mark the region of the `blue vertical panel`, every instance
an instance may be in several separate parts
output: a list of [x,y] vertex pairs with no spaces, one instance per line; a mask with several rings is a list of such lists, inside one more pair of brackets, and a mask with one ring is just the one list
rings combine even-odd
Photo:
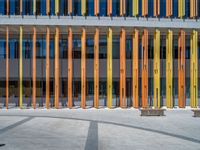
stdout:
[[116,3],[117,5],[117,0],[112,0],[112,16],[116,16],[117,14],[117,8],[115,7],[117,7]]
[[160,17],[166,17],[166,1],[161,0],[160,3]]
[[99,7],[100,14],[98,15],[102,16],[106,16],[107,14],[107,4],[106,0],[101,0],[99,1],[100,3],[100,9]]
[[132,16],[132,12],[133,10],[132,6],[133,6],[132,2],[134,1],[131,0],[127,0],[126,3],[126,16]]
[[154,16],[154,12],[153,12],[155,8],[154,7],[154,0],[148,0],[148,15],[149,17],[153,17]]
[[139,17],[143,16],[142,15],[142,0],[139,0]]
[[5,39],[0,39],[0,59],[4,59],[5,57],[5,48],[6,44],[5,46],[6,42],[5,44]]
[[54,40],[52,38],[50,41],[50,59],[53,59],[54,57]]
[[40,4],[41,2],[40,6],[41,4],[41,15],[46,15],[46,0],[41,0]]
[[4,8],[5,4],[5,0],[0,0],[0,15],[4,15],[5,9]]
[[81,0],[72,0],[73,5],[72,9],[73,7],[72,12],[73,10],[73,15],[77,16],[81,16]]
[[88,12],[88,14],[87,12],[88,16],[94,16],[94,0],[87,0],[87,3],[86,8]]
[[173,3],[173,17],[178,17],[178,0],[174,0],[172,1]]
[[23,0],[22,3],[22,15],[25,15],[26,2],[26,0]]
[[55,15],[55,0],[50,0],[50,15]]
[[15,0],[10,0],[10,15],[14,15],[15,13]]
[[190,0],[185,0],[185,16],[186,18],[190,17]]

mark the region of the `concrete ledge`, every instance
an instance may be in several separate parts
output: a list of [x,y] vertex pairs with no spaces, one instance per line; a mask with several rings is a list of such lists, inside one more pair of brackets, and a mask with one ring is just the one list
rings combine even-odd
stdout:
[[155,108],[157,109],[148,108],[146,109],[141,109],[141,116],[164,116],[164,113],[165,109],[161,109]]
[[194,117],[200,117],[200,109],[194,109],[192,110],[194,113]]

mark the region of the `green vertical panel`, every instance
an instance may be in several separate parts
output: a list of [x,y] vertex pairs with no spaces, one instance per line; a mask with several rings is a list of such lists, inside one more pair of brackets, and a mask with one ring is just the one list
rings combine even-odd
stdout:
[[36,15],[36,0],[33,0],[33,14]]
[[22,81],[23,83],[23,76],[22,78],[23,73],[22,66],[23,65],[22,62],[22,47],[23,33],[23,28],[24,27],[20,26],[20,30],[19,45],[19,105],[21,109],[23,105],[23,98],[22,100],[23,94],[23,86]]

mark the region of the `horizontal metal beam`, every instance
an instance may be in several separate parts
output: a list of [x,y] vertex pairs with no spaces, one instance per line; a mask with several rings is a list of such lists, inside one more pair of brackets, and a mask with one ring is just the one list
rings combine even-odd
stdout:
[[38,17],[32,16],[22,16],[24,17],[18,16],[9,16],[11,17],[4,16],[0,16],[0,25],[42,25],[47,26],[45,25],[53,26],[57,25],[58,26],[90,26],[95,27],[93,26],[106,27],[131,27],[152,28],[167,28],[165,29],[171,28],[178,29],[182,28],[189,29],[200,29],[200,19],[181,19],[161,18],[153,18],[133,17],[125,17],[127,18],[121,17],[92,17],[72,16],[74,17],[68,16],[58,16],[60,17],[54,16],[50,16],[52,17],[46,16],[36,16]]

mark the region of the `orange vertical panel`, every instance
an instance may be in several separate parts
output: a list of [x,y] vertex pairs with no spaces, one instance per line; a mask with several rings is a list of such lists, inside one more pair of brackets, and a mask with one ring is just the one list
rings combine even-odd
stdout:
[[72,29],[73,28],[69,27],[68,32],[68,108],[72,108],[72,68],[73,70],[72,65]]
[[120,35],[120,107],[124,108],[125,106],[126,108],[126,48],[125,44],[126,38],[126,33],[124,28],[122,28]]
[[99,107],[99,28],[96,28],[96,30],[94,36],[94,107],[97,108]]
[[124,16],[126,13],[126,1],[124,0],[120,0],[120,16]]
[[81,107],[84,108],[85,108],[86,104],[86,32],[85,28],[82,29],[81,44]]
[[190,0],[190,17],[193,18],[198,16],[198,1],[196,0]]
[[50,15],[50,0],[46,0],[46,15]]
[[166,0],[166,16],[168,17],[172,16],[172,0]]
[[47,27],[46,34],[46,108],[49,109],[49,105],[50,93],[50,59],[49,61],[50,57],[50,31],[49,27]]
[[108,16],[112,16],[112,0],[107,0],[107,14]]
[[22,5],[23,7],[22,2],[23,0],[20,0],[20,15],[22,15]]
[[153,7],[154,11],[154,16],[159,16],[160,14],[160,0],[154,0],[154,9]]
[[9,0],[6,0],[6,15],[9,15]]
[[33,45],[32,63],[32,106],[35,110],[36,106],[36,27],[33,27],[33,36],[32,43],[33,41],[32,45],[33,43],[32,47]]
[[185,106],[185,98],[186,100],[185,95],[185,33],[182,29],[179,33],[178,38],[178,105],[180,108],[184,108]]
[[59,70],[60,72],[59,67],[59,29],[60,28],[56,27],[55,40],[55,73],[54,71],[55,75],[55,101],[54,99],[55,103],[55,108],[58,109],[59,107]]
[[6,107],[8,110],[9,96],[9,29],[10,28],[6,27]]
[[143,108],[147,108],[148,102],[148,30],[146,29],[144,29],[142,36],[142,106]]
[[97,16],[99,15],[99,0],[94,0],[94,15]]
[[68,0],[68,14],[71,15],[72,13],[72,0]]
[[139,36],[139,32],[136,28],[133,34],[133,48],[132,53],[133,57],[132,66],[132,72],[133,78],[132,83],[133,87],[132,85],[133,88],[132,89],[133,91],[132,90],[133,97],[132,95],[133,99],[133,107],[137,108],[139,107],[138,94],[138,85],[139,87],[138,82],[139,84],[138,79],[139,81],[138,74],[138,50]]
[[142,0],[142,16],[147,16],[148,14],[148,0]]

